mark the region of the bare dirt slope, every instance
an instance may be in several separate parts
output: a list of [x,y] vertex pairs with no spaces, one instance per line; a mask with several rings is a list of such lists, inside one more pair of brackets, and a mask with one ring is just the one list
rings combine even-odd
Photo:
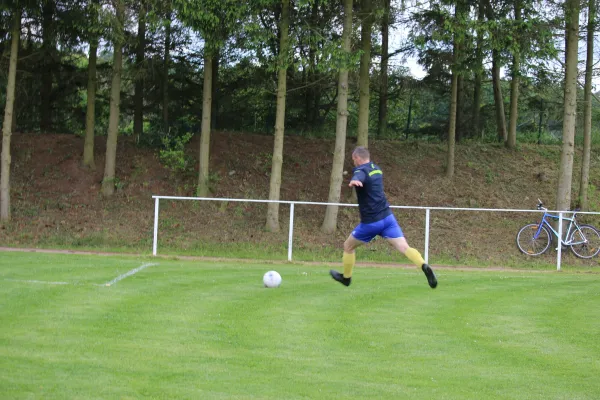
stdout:
[[[116,194],[108,199],[99,195],[104,166],[105,137],[96,138],[96,171],[88,171],[80,166],[84,139],[69,135],[49,135],[18,134],[13,136],[11,182],[12,222],[0,229],[0,245],[15,247],[59,247],[75,249],[115,249],[147,252],[151,250],[154,203],[152,195],[193,196],[197,180],[196,171],[175,175],[161,165],[156,149],[138,148],[130,138],[119,137]],[[372,140],[370,144],[373,160],[383,167],[388,198],[393,205],[533,209],[539,197],[553,207],[560,150],[557,146],[522,145],[517,151],[509,151],[498,145],[463,144],[457,147],[455,177],[451,180],[444,178],[445,148],[443,144]],[[265,206],[245,203],[173,202],[161,202],[161,248],[175,254],[229,256],[283,251],[287,243],[288,207],[281,206],[282,233],[269,233],[264,230]],[[535,214],[446,212],[432,211],[430,255],[446,262],[519,265],[524,259],[515,249],[514,236],[518,227],[536,218]],[[269,178],[273,140],[271,136],[223,132],[214,132],[211,139],[211,183],[214,197],[268,199]],[[287,136],[284,147],[284,166],[281,199],[286,200],[325,202],[327,198],[334,141]],[[359,219],[355,208],[340,209],[338,233],[331,235],[322,234],[319,229],[325,209],[319,206],[297,206],[295,250],[306,259],[331,259],[339,249],[340,243]],[[398,211],[398,218],[413,246],[423,246],[424,211]],[[593,151],[591,182],[595,187],[600,185],[599,151]],[[198,160],[198,136],[188,146],[189,155]],[[350,155],[353,144],[348,142],[346,170],[351,174]],[[350,201],[350,192],[345,184],[342,188],[342,202]],[[592,206],[598,211],[600,196],[593,192]],[[580,156],[576,157],[574,180],[578,180]],[[369,250],[384,248],[382,243],[376,241]],[[573,184],[574,199],[579,185]]]

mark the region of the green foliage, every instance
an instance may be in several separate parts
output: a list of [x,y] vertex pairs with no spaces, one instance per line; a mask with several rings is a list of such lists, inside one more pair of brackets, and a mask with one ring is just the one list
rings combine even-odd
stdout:
[[162,164],[174,173],[188,173],[193,170],[193,158],[185,153],[185,147],[193,135],[191,133],[187,133],[180,136],[175,136],[167,135],[162,138],[162,142],[164,149],[159,150],[159,156]]
[[177,10],[182,21],[188,26],[200,33],[204,40],[204,51],[214,52],[219,50],[224,44],[229,35],[234,31],[240,27],[240,23],[247,14],[247,3],[234,0],[174,0],[173,5]]
[[208,184],[209,190],[210,192],[214,192],[217,190],[217,186],[220,181],[221,181],[221,177],[219,173],[217,172],[210,172],[208,178]]
[[[220,57],[213,99],[214,129],[272,134],[275,121],[276,73],[279,58],[278,27],[281,5],[280,0],[264,0],[249,2],[206,0],[175,0],[173,15],[169,14],[170,1],[149,0],[146,60],[141,68],[135,64],[137,5],[127,1],[125,29],[122,33],[125,46],[121,109],[121,133],[129,135],[133,112],[133,82],[141,72],[144,80],[144,134],[138,138],[140,145],[160,149],[163,137],[199,131],[202,106],[202,56],[205,51],[212,51]],[[429,73],[423,80],[412,79],[401,61],[391,64],[388,76],[388,139],[420,138],[424,140],[444,140],[447,131],[450,66],[454,60],[451,54],[452,39],[459,38],[464,48],[461,70],[464,74],[464,91],[461,106],[463,139],[491,141],[495,125],[492,94],[486,69],[473,61],[475,40],[480,33],[484,40],[483,57],[488,57],[492,48],[501,49],[504,61],[516,50],[522,51],[523,70],[519,114],[519,142],[537,142],[539,114],[543,114],[541,143],[550,143],[560,136],[562,113],[561,77],[543,69],[543,61],[552,55],[549,36],[555,34],[553,13],[558,15],[560,10],[542,10],[530,1],[523,1],[523,20],[519,23],[513,21],[510,2],[491,2],[494,12],[502,17],[474,19],[475,4],[468,1],[471,13],[455,12],[455,2],[445,1],[424,4],[418,12],[393,10],[393,15],[405,11],[414,29],[406,45],[415,45],[416,57]],[[26,132],[39,132],[41,106],[38,94],[41,90],[40,72],[48,64],[53,78],[51,111],[53,132],[83,134],[87,99],[87,45],[96,38],[100,39],[95,127],[98,135],[106,135],[110,94],[112,25],[115,21],[111,4],[89,0],[79,2],[69,1],[56,3],[55,32],[60,44],[51,60],[43,57],[41,34],[42,19],[38,9],[27,12],[27,29],[23,29],[16,100],[17,129]],[[357,46],[359,22],[354,20],[353,51],[349,57],[340,51],[342,15],[339,1],[293,1],[290,28],[290,44],[294,51],[285,60],[288,70],[285,126],[288,133],[314,137],[332,137],[336,129],[337,72],[341,67],[350,68],[348,133],[355,134],[358,96],[356,68],[360,55]],[[374,60],[371,76],[370,132],[377,129],[380,72],[378,67],[379,35],[374,35]],[[165,127],[162,122],[164,37],[167,20],[171,22],[171,59],[168,73],[169,121]],[[484,69],[481,108],[481,128],[475,131],[468,125],[472,114],[473,72]],[[0,52],[6,54],[8,12],[0,17]],[[8,56],[0,59],[0,104],[4,99]],[[508,103],[508,80],[507,76],[501,87]],[[598,106],[594,110],[594,125],[600,125]],[[413,99],[410,126],[407,119],[411,95]],[[491,36],[495,32],[501,33],[498,40]]]

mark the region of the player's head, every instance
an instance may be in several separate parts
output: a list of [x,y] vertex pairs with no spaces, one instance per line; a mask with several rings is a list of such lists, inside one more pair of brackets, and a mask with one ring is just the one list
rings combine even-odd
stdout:
[[360,146],[356,147],[352,154],[352,159],[353,161],[355,166],[361,165],[370,161],[370,154],[367,148]]

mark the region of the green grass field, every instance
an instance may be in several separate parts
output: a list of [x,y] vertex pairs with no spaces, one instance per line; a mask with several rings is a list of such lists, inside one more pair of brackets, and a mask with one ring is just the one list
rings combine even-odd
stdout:
[[[597,399],[600,388],[600,274],[590,273],[438,270],[439,288],[430,290],[422,273],[416,269],[356,268],[353,284],[348,289],[330,279],[327,266],[220,263],[163,259],[6,252],[0,255],[0,398],[8,399],[416,399]],[[272,268],[283,275],[283,285],[275,290],[262,288],[262,274]],[[123,275],[142,266],[146,266],[130,276]]]

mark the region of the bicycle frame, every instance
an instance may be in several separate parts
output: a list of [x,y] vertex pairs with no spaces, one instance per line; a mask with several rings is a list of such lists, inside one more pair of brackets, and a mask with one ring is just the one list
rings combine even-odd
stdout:
[[[549,218],[556,220],[559,220],[560,216],[558,215],[549,214],[548,212],[544,212],[541,223],[539,224],[538,229],[534,237],[536,240],[541,232],[543,226],[548,227],[551,231],[559,240],[562,245],[569,246],[588,242],[587,241],[584,236],[584,241],[574,242],[568,241],[563,239],[559,237],[559,234],[546,219]],[[570,221],[564,237],[569,238],[572,232],[576,230],[580,230],[579,226],[576,221],[575,217],[576,213],[573,213],[573,216],[570,218],[563,216],[563,221]]]

